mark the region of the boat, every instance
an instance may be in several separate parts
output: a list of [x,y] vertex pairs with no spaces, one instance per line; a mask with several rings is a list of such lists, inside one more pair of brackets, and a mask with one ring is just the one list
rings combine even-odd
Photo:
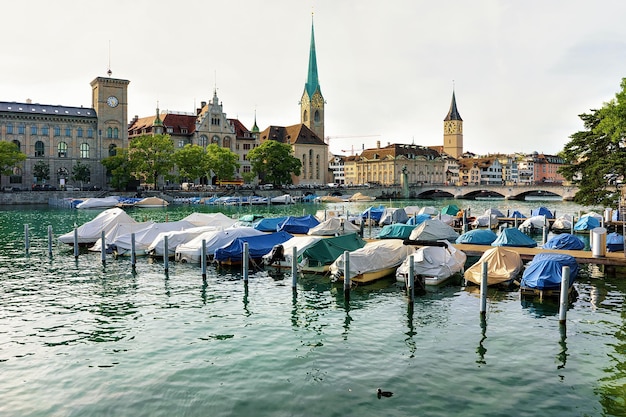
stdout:
[[386,208],[382,214],[380,219],[378,223],[380,227],[381,226],[387,225],[395,223],[405,223],[409,219],[404,209],[400,208]]
[[251,226],[256,229],[263,232],[274,232],[278,230],[279,225],[285,221],[289,216],[281,216],[279,217],[262,218],[256,222]]
[[[444,241],[446,246],[424,246],[419,248],[412,254],[414,266],[414,277],[421,277],[425,285],[440,285],[447,281],[456,274],[462,273],[467,257],[464,252],[458,250],[448,242]],[[397,281],[403,283],[408,287],[410,256],[397,268],[396,277]]]
[[361,221],[368,221],[374,224],[378,224],[381,218],[383,213],[385,210],[384,206],[381,205],[377,207],[373,206],[369,207],[361,213]]
[[386,225],[382,228],[377,236],[377,239],[408,239],[412,232],[416,226],[398,223]]
[[[106,233],[113,229],[118,223],[136,223],[136,221],[120,208],[115,207],[105,210],[93,219],[77,228],[77,241],[79,245],[93,245],[100,238],[103,231]],[[74,245],[74,231],[71,231],[58,237],[60,243]]]
[[447,205],[442,208],[440,212],[442,213],[440,214],[446,214],[452,216],[457,216],[460,211],[460,209],[457,205],[453,204],[449,205]]
[[307,215],[298,217],[289,216],[282,222],[278,225],[277,230],[282,231],[293,234],[306,234],[312,228],[316,226],[320,223],[313,215]]
[[525,269],[520,282],[520,290],[522,295],[556,296],[560,294],[563,268],[564,266],[568,266],[570,270],[568,286],[569,293],[578,274],[579,267],[574,257],[566,254],[550,253],[538,253]]
[[529,248],[537,246],[537,242],[522,232],[518,229],[514,228],[504,228],[500,233],[496,239],[491,245],[494,246],[524,247],[529,247]]
[[304,251],[302,255],[302,260],[300,263],[300,268],[302,272],[307,273],[323,274],[328,272],[332,263],[345,251],[353,251],[366,245],[366,243],[357,233],[353,233],[322,239],[315,243]]
[[360,192],[358,192],[348,198],[348,201],[353,202],[366,202],[373,201],[377,198],[375,197],[365,195]]
[[[114,253],[109,244],[120,236],[139,232],[152,226],[155,223],[152,221],[148,221],[146,222],[124,223],[118,223],[110,230],[105,235],[105,243],[106,247],[105,249],[106,253]],[[102,240],[98,239],[92,246],[88,248],[89,251],[100,252],[102,249]]]
[[521,272],[523,267],[523,263],[519,254],[513,250],[498,246],[485,251],[478,261],[465,271],[464,278],[466,282],[480,285],[482,280],[482,264],[487,261],[487,285],[492,286],[508,286],[518,277]]
[[573,229],[573,220],[571,215],[565,214],[555,219],[551,226],[551,230],[555,233],[571,232]]
[[329,217],[327,220],[320,223],[316,226],[310,229],[307,233],[308,235],[319,236],[337,236],[347,234],[360,232],[360,227],[342,218],[334,217]]
[[474,229],[466,232],[461,235],[456,239],[455,243],[460,244],[487,245],[491,245],[497,238],[496,233],[489,229]]
[[624,251],[624,236],[620,234],[615,232],[610,232],[612,233],[607,234],[606,239],[607,250],[610,252],[617,252]]
[[154,257],[165,257],[165,239],[167,236],[168,242],[168,257],[174,257],[176,252],[177,247],[206,232],[211,231],[221,230],[221,227],[213,226],[200,226],[187,229],[171,231],[159,233],[146,250],[147,254]]
[[[135,255],[139,256],[143,255],[147,255],[147,250],[155,239],[161,233],[173,231],[178,231],[192,228],[196,226],[188,221],[181,220],[173,222],[163,222],[155,223],[150,226],[135,233]],[[132,248],[132,234],[126,234],[117,237],[108,244],[116,256],[130,256]]]
[[134,207],[143,208],[160,208],[168,206],[170,204],[167,201],[158,197],[147,197],[143,199],[138,201],[134,204]]
[[584,215],[575,223],[574,227],[574,231],[583,233],[588,232],[597,227],[600,227],[601,223],[602,217],[598,217],[593,214],[595,213],[589,213]]
[[474,220],[470,222],[470,225],[477,228],[481,228],[485,227],[490,228],[497,228],[499,222],[497,214],[484,214],[474,218]]
[[78,209],[93,209],[110,208],[118,206],[120,202],[120,198],[117,196],[107,196],[109,197],[95,198],[89,198],[84,200],[80,203],[75,206]]
[[409,241],[434,241],[441,240],[456,241],[460,234],[457,232],[450,226],[437,219],[428,219],[419,225],[414,229],[409,237]]
[[422,207],[419,211],[418,214],[427,214],[431,216],[434,216],[438,214],[439,212],[435,207],[431,206],[424,206],[426,207]]
[[534,233],[542,231],[548,224],[546,216],[542,215],[536,215],[531,217],[524,220],[518,227],[519,231],[524,231],[528,233]]
[[282,231],[255,236],[238,237],[233,240],[229,245],[216,249],[214,253],[214,260],[222,265],[234,265],[241,264],[243,258],[244,244],[248,242],[248,258],[254,261],[261,261],[263,256],[271,251],[275,245],[284,243],[293,237],[290,233]]
[[586,244],[578,237],[569,233],[562,233],[552,236],[542,247],[545,249],[568,250],[584,250]]
[[295,200],[288,194],[285,194],[280,196],[274,197],[270,199],[271,204],[295,204]]
[[539,207],[539,208],[531,210],[531,217],[538,216],[544,216],[548,219],[554,219],[554,215],[553,214],[550,210],[545,207]]
[[272,249],[269,253],[263,256],[263,260],[266,265],[278,268],[291,268],[292,262],[293,249],[295,246],[297,253],[296,257],[297,261],[301,260],[302,255],[305,250],[323,238],[320,236],[310,236],[295,236],[283,243],[275,246]]
[[208,259],[213,259],[214,253],[218,248],[231,244],[236,238],[241,237],[265,235],[268,234],[250,227],[237,227],[216,231],[211,231],[205,232],[183,244],[178,245],[175,251],[175,260],[184,263],[198,263],[201,261],[202,247],[202,241],[205,240],[206,253]]
[[431,215],[424,213],[420,214],[416,214],[412,216],[411,215],[405,224],[417,226],[427,220],[431,219],[432,217]]
[[[354,251],[349,252],[350,274],[351,281],[362,284],[369,283],[393,274],[406,258],[414,251],[413,247],[404,244],[402,240],[396,239],[387,239],[368,243],[363,247]],[[341,254],[330,266],[331,278],[334,281],[344,280],[345,254]]]
[[212,226],[226,228],[232,226],[238,221],[227,216],[220,212],[214,213],[204,213],[194,212],[180,220],[182,220],[190,222],[197,226]]

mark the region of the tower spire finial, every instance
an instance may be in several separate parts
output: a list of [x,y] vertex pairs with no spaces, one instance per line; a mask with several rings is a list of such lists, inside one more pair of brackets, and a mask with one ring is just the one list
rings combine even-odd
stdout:
[[109,39],[108,61],[108,65],[107,74],[109,77],[112,75],[111,64],[111,42]]

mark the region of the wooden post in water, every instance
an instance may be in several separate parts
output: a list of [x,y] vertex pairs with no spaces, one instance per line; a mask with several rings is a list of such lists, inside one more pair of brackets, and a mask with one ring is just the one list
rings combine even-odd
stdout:
[[131,266],[133,270],[134,270],[136,266],[136,262],[135,237],[135,232],[131,233]]
[[48,252],[49,256],[52,256],[52,246],[53,230],[51,225],[49,225],[47,231],[48,231],[47,236],[48,234]]
[[74,255],[75,259],[78,259],[79,255],[78,235],[78,233],[77,228],[74,228],[73,240],[74,246]]
[[106,263],[106,243],[105,232],[103,229],[101,232],[101,261],[104,266]]
[[368,211],[368,219],[369,235],[370,240],[372,236],[372,232],[371,215],[371,206],[370,209]]
[[468,231],[467,216],[467,210],[463,210],[462,215],[462,229],[463,233],[466,233]]
[[201,259],[202,279],[205,284],[206,283],[207,273],[207,254],[206,239],[202,239],[201,252]]
[[547,216],[544,215],[544,224],[542,230],[542,245],[546,243],[548,227],[548,223]]
[[488,262],[482,262],[482,274],[480,288],[480,316],[486,316],[487,300],[488,266]]
[[350,290],[351,286],[350,269],[350,264],[349,251],[344,251],[344,300],[349,303],[350,299]]
[[560,324],[564,325],[566,321],[567,308],[568,296],[569,285],[570,275],[570,266],[563,266],[562,268],[561,291],[560,295],[559,312],[559,320]]
[[414,288],[415,284],[414,265],[414,255],[410,255],[409,258],[408,284],[408,289],[409,301],[412,305],[414,302],[415,292]]
[[166,273],[168,272],[169,268],[169,258],[168,254],[169,248],[168,241],[168,237],[166,234],[164,237],[164,255],[163,253],[164,259],[164,269]]
[[292,288],[294,292],[296,292],[297,286],[298,273],[297,264],[297,247],[294,246],[292,249],[291,269],[292,277]]
[[30,245],[29,238],[29,228],[28,224],[24,224],[24,229],[25,243],[25,253],[28,254],[29,254]]
[[249,251],[249,243],[244,241],[243,248],[242,270],[244,283],[247,287],[248,281],[248,276],[249,270],[248,272]]

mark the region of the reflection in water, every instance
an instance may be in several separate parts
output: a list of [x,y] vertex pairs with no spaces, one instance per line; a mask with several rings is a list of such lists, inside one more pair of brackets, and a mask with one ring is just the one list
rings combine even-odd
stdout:
[[407,305],[407,324],[408,330],[405,334],[407,335],[405,342],[409,349],[410,355],[409,357],[411,358],[415,357],[415,353],[417,349],[416,343],[413,337],[417,334],[415,331],[413,319],[414,311],[414,303],[409,302]]
[[[567,355],[566,332],[566,327],[564,323],[559,325],[560,336],[559,345],[561,348],[557,356],[558,364],[557,369],[565,368],[566,363],[568,354]],[[563,378],[563,376],[560,377]]]
[[485,357],[487,350],[484,346],[484,342],[487,338],[486,334],[487,324],[485,315],[480,315],[480,319],[481,337],[479,344],[476,350],[478,354],[478,359],[475,363],[482,364],[486,364]]

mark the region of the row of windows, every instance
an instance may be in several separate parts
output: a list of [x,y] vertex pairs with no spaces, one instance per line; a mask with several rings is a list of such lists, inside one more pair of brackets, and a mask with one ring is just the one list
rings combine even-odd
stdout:
[[[34,157],[41,157],[45,156],[45,145],[43,141],[36,141],[34,147]],[[57,146],[57,156],[60,158],[64,158],[68,156],[68,146],[66,142],[60,142]],[[87,143],[82,143],[80,146],[80,158],[89,158],[90,150],[90,145]],[[21,143],[15,139],[13,142],[21,153]]]
[[[6,124],[6,134],[19,134],[23,135],[26,131],[26,125],[21,124],[16,126],[15,129],[13,124]],[[44,126],[40,127],[36,125],[32,125],[30,128],[30,135],[39,135],[48,136],[50,133],[50,129],[48,126]],[[77,137],[81,137],[94,138],[94,130],[91,128],[83,129],[82,127],[78,127],[76,130]],[[61,135],[62,128],[58,126],[54,126],[52,129],[53,131],[53,135],[56,137]],[[65,127],[63,130],[65,136],[71,136],[72,131],[72,127]]]

